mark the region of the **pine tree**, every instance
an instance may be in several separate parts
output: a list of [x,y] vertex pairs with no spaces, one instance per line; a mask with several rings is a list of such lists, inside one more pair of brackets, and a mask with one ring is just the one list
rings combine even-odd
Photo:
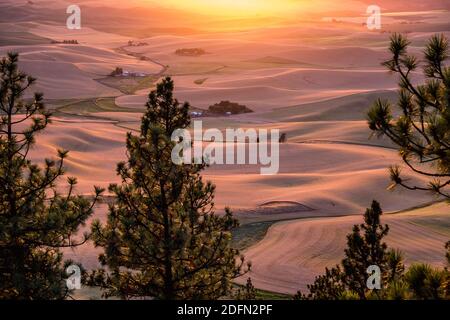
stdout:
[[[382,213],[381,207],[377,201],[373,201],[371,207],[367,209],[364,215],[364,223],[359,225],[354,225],[352,232],[347,237],[347,246],[345,250],[345,256],[340,265],[330,269],[326,268],[325,274],[316,277],[314,283],[308,286],[309,294],[304,295],[299,292],[295,297],[300,299],[321,300],[366,299],[373,294],[367,287],[367,281],[368,277],[367,268],[372,265],[378,266],[382,272],[381,279],[385,283],[384,287],[387,287],[388,281],[396,280],[400,278],[404,269],[401,255],[398,251],[389,250],[386,244],[381,240],[389,233],[389,226],[381,224],[380,217]],[[380,291],[378,297],[383,293]]]
[[389,226],[380,224],[380,218],[382,211],[378,202],[373,201],[371,207],[367,209],[364,215],[364,223],[353,227],[352,233],[347,236],[347,247],[345,250],[345,257],[342,262],[344,275],[344,281],[350,290],[358,294],[360,299],[366,299],[367,295],[367,268],[372,265],[378,266],[382,271],[386,272],[387,254],[387,245],[381,241],[389,233]]
[[210,182],[204,182],[200,174],[205,165],[188,164],[180,165],[174,164],[171,159],[171,154],[174,144],[171,140],[173,130],[187,128],[190,122],[187,103],[181,105],[173,96],[174,83],[168,76],[150,93],[146,112],[143,118],[140,135],[127,134],[127,151],[128,161],[118,164],[117,171],[121,179],[121,184],[112,184],[109,189],[116,197],[116,201],[110,206],[107,224],[103,226],[97,220],[92,228],[96,245],[104,248],[104,252],[100,257],[100,262],[110,270],[103,284],[106,296],[116,295],[123,298],[148,297],[159,299],[216,299],[230,293],[232,279],[240,274],[243,261],[237,262],[238,251],[230,247],[231,239],[231,230],[238,225],[228,208],[223,216],[215,214],[213,201],[215,188]]
[[68,293],[63,281],[65,277],[61,252],[58,248],[75,246],[87,241],[87,235],[82,239],[76,239],[76,234],[80,227],[92,213],[92,208],[102,190],[96,187],[96,197],[92,203],[80,196],[73,195],[73,190],[76,184],[76,178],[68,178],[69,192],[64,195],[58,193],[56,187],[57,180],[64,174],[63,163],[68,151],[59,150],[57,160],[46,160],[43,167],[32,163],[27,156],[35,141],[35,136],[44,130],[50,122],[51,115],[45,108],[42,94],[36,93],[29,103],[22,99],[25,92],[36,80],[18,70],[18,54],[10,53],[0,61],[0,113],[1,117],[0,128],[0,299],[63,299]]
[[447,39],[442,35],[436,35],[431,38],[426,46],[424,53],[424,73],[426,80],[424,84],[414,86],[411,79],[411,75],[419,66],[418,58],[408,54],[407,50],[410,43],[404,36],[395,33],[391,38],[390,51],[393,57],[384,63],[388,70],[399,75],[399,96],[397,104],[400,112],[398,116],[394,114],[392,104],[386,100],[378,99],[368,113],[368,121],[369,127],[377,136],[387,136],[399,149],[399,153],[403,161],[409,169],[430,179],[428,185],[412,185],[402,178],[400,167],[394,165],[390,168],[392,187],[399,185],[410,190],[420,190],[433,192],[437,195],[450,199],[450,195],[447,188],[450,184],[450,67],[445,65],[450,53]]
[[325,274],[317,276],[313,284],[307,286],[309,293],[306,295],[302,294],[299,290],[294,297],[295,300],[341,300],[345,295],[347,289],[343,280],[344,276],[342,272],[341,267],[338,265],[330,269],[328,268],[325,269]]
[[395,281],[397,281],[401,279],[403,275],[405,270],[403,253],[399,250],[394,249],[390,249],[387,253],[386,261],[387,265],[387,269],[385,275],[385,279],[384,279],[387,283],[391,283]]
[[445,297],[445,284],[446,276],[445,271],[432,268],[428,265],[424,264],[412,264],[408,270],[405,275],[405,281],[411,291],[414,298],[417,299],[433,300],[442,299]]
[[235,294],[233,298],[236,300],[257,300],[257,292],[251,280],[251,278],[248,278],[245,286],[242,287],[237,289]]
[[405,280],[395,280],[391,282],[390,282],[388,287],[384,290],[384,293],[383,298],[386,300],[409,300],[412,298],[412,294],[408,285]]
[[445,246],[446,250],[447,248],[446,256],[447,262],[450,267],[450,241],[448,241]]
[[[390,51],[393,57],[382,64],[400,77],[398,106],[400,113],[396,117],[391,102],[379,98],[368,113],[368,126],[378,137],[385,136],[398,146],[400,155],[406,166],[414,172],[430,178],[429,185],[411,185],[402,177],[400,167],[392,165],[390,172],[392,183],[391,188],[399,185],[411,190],[433,191],[436,195],[450,199],[447,189],[450,185],[450,102],[450,67],[443,65],[449,57],[448,40],[442,35],[434,35],[426,46],[424,54],[425,58],[424,73],[427,79],[424,84],[415,87],[411,80],[411,75],[419,66],[418,59],[406,52],[410,43],[403,35],[395,34],[391,37]],[[388,232],[388,227],[379,225],[380,207],[375,202],[365,215],[366,227],[354,226],[353,233],[348,236],[347,241],[346,258],[342,261],[343,266],[346,289],[356,292],[361,300],[369,297],[365,289],[365,267],[374,264],[379,266],[383,273],[384,289],[377,297],[400,299],[408,298],[412,296],[420,298],[436,298],[444,296],[443,292],[446,286],[448,295],[448,270],[440,271],[422,266],[414,266],[404,276],[404,267],[401,256],[397,251],[387,251],[386,245],[380,241]],[[320,293],[330,291],[329,279],[331,276],[328,272],[317,284],[325,284]],[[364,236],[360,233],[364,229]],[[450,249],[449,243],[446,249]]]
[[446,255],[447,265],[444,270],[446,274],[445,279],[444,287],[445,291],[445,297],[450,300],[450,268],[450,241],[449,241],[445,244],[445,248],[447,249]]
[[[384,63],[388,70],[399,76],[399,96],[397,104],[400,113],[396,117],[391,103],[386,100],[378,99],[374,104],[368,114],[368,120],[369,128],[378,136],[385,136],[398,147],[400,156],[408,169],[429,179],[428,185],[412,184],[402,177],[400,166],[391,166],[390,173],[393,188],[398,185],[410,190],[430,191],[441,198],[450,199],[449,187],[450,182],[450,67],[446,63],[450,56],[450,51],[448,41],[444,35],[435,35],[430,38],[424,50],[424,57],[423,72],[426,78],[425,83],[418,85],[413,85],[410,75],[421,66],[416,57],[408,54],[409,41],[403,35],[395,34],[391,37],[390,50],[392,57]],[[446,257],[450,262],[450,252]],[[450,250],[450,241],[446,248]]]

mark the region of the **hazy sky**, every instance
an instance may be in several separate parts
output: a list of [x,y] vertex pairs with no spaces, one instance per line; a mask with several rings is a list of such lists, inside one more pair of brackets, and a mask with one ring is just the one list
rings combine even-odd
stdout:
[[[165,6],[173,6],[181,9],[204,13],[211,15],[236,16],[244,16],[267,15],[281,14],[285,15],[294,14],[301,14],[302,12],[321,11],[327,11],[343,7],[344,2],[348,5],[352,0],[339,1],[323,0],[318,1],[310,0],[166,0],[164,3]],[[159,3],[154,0],[142,0],[143,2],[154,3]]]

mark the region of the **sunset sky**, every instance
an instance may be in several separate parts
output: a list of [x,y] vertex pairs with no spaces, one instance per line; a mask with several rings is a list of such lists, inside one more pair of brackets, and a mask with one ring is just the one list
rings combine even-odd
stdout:
[[[166,0],[163,6],[171,6],[182,9],[210,15],[234,17],[242,17],[260,15],[260,16],[279,15],[294,15],[314,11],[326,11],[338,8],[343,9],[343,3],[337,4],[335,2],[327,0],[321,1],[297,0],[192,0],[188,1],[184,0]],[[149,3],[159,3],[154,0],[142,0]],[[347,4],[354,1],[346,1]]]
[[177,0],[168,0],[168,3],[190,11],[190,9],[203,13],[221,15],[243,15],[268,14],[277,12],[280,13],[285,11],[289,11],[298,6],[300,2],[306,2],[302,0],[297,1],[287,0],[216,0],[212,1],[206,0],[195,0],[191,1]]

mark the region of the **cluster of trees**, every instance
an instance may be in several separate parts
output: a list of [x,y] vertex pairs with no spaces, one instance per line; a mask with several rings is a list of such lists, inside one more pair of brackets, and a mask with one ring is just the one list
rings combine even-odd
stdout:
[[235,114],[249,113],[254,112],[246,106],[245,105],[241,105],[237,103],[226,100],[227,101],[222,101],[213,105],[209,106],[207,112],[213,115]]
[[88,282],[102,286],[106,296],[118,296],[123,298],[146,297],[161,299],[215,299],[232,294],[232,279],[248,271],[249,265],[244,265],[244,258],[231,245],[231,230],[239,225],[228,208],[223,216],[214,214],[214,185],[203,180],[200,174],[206,165],[174,165],[171,160],[172,141],[171,134],[175,129],[187,127],[190,123],[187,103],[181,105],[173,96],[173,81],[169,78],[164,79],[150,95],[139,136],[128,134],[126,142],[128,161],[118,164],[117,173],[121,178],[121,184],[110,184],[109,191],[115,195],[115,200],[109,207],[107,223],[103,226],[98,220],[92,224],[91,232],[79,235],[80,228],[93,213],[94,206],[104,190],[96,186],[92,202],[74,192],[77,178],[67,177],[68,191],[62,195],[57,186],[58,179],[64,176],[64,161],[68,154],[65,150],[58,151],[57,159],[46,159],[43,167],[29,161],[28,153],[35,141],[35,136],[44,130],[51,121],[51,114],[44,106],[42,94],[36,93],[31,100],[22,97],[35,80],[18,69],[18,55],[11,53],[0,62],[0,299],[65,299],[70,293],[66,286],[65,266],[70,262],[64,262],[60,248],[78,246],[91,239],[105,250],[99,259],[105,267],[86,276]]
[[116,67],[110,74],[110,76],[114,76],[112,77],[118,76],[122,76],[124,72],[123,68],[121,67]]
[[[120,184],[111,184],[109,190],[114,196],[105,225],[95,220],[89,233],[79,234],[80,228],[93,213],[93,208],[104,190],[96,186],[93,200],[74,194],[77,178],[67,177],[68,191],[62,194],[57,186],[58,180],[65,175],[63,163],[69,152],[60,149],[55,159],[47,159],[42,167],[34,164],[27,157],[36,135],[44,130],[51,121],[51,114],[44,106],[42,94],[36,93],[32,99],[23,99],[24,93],[36,80],[18,70],[18,55],[10,53],[0,63],[0,299],[65,299],[70,293],[65,284],[65,268],[61,248],[78,246],[90,240],[104,249],[99,258],[104,268],[92,272],[85,277],[87,284],[102,286],[105,297],[116,296],[126,299],[141,297],[164,299],[216,299],[234,294],[237,299],[253,299],[257,293],[251,282],[236,291],[231,281],[251,269],[239,252],[231,247],[231,232],[238,224],[228,208],[223,216],[214,214],[214,185],[203,180],[201,174],[206,164],[174,165],[171,159],[173,130],[190,126],[189,103],[180,104],[173,96],[173,81],[166,77],[150,94],[139,135],[126,134],[127,161],[118,164],[117,173],[121,179]],[[407,53],[408,41],[402,35],[393,34],[390,47],[392,58],[384,63],[387,68],[400,76],[399,113],[395,113],[387,100],[377,100],[368,114],[369,127],[377,136],[385,136],[398,146],[401,158],[412,171],[430,177],[429,185],[411,185],[403,178],[399,167],[390,167],[390,173],[393,186],[399,185],[411,190],[430,191],[449,200],[450,172],[450,69],[443,64],[449,56],[448,41],[442,36],[433,36],[426,47],[424,72],[427,79],[423,85],[414,86],[409,76],[419,65],[418,60]],[[423,264],[414,264],[406,271],[401,252],[390,249],[383,240],[390,228],[381,224],[381,207],[375,200],[364,216],[364,224],[356,225],[347,237],[347,247],[341,264],[325,271],[309,288],[309,294],[297,293],[296,299],[448,299],[450,295],[450,275],[447,269],[439,270]],[[381,286],[379,290],[367,289],[368,266],[377,266],[380,271]],[[450,263],[450,242],[448,242],[446,256]]]
[[129,40],[128,42],[128,46],[138,46],[136,47],[143,46],[148,46],[148,43],[144,42],[136,42],[132,40]]
[[206,52],[204,49],[198,48],[184,48],[180,49],[175,50],[175,54],[183,56],[200,56],[206,54]]
[[79,44],[78,40],[66,40],[60,41],[52,40],[51,43],[54,44]]
[[[410,76],[419,66],[419,60],[414,56],[408,54],[409,40],[400,34],[392,34],[390,45],[391,58],[382,64],[399,76],[399,99],[397,103],[398,113],[388,100],[378,99],[368,113],[368,126],[377,137],[386,137],[398,147],[400,157],[409,169],[430,179],[428,185],[412,185],[403,177],[399,166],[390,166],[391,189],[398,185],[410,190],[429,191],[444,199],[450,199],[449,187],[450,183],[450,67],[444,65],[450,54],[447,38],[442,35],[434,35],[427,44],[424,53],[424,73],[426,80],[424,84],[414,86]],[[304,299],[397,299],[450,299],[450,271],[446,268],[442,270],[436,269],[424,264],[414,264],[405,272],[402,253],[389,248],[382,240],[389,231],[388,226],[380,223],[381,208],[377,202],[373,202],[372,207],[366,211],[364,218],[365,223],[359,226],[355,225],[352,233],[347,236],[347,246],[344,259],[340,265],[326,270],[324,275],[318,276],[313,284],[308,286],[309,294],[298,293],[295,298]],[[369,290],[367,284],[367,268],[372,265],[377,265],[381,270],[382,287],[378,290]],[[450,267],[450,241],[444,246],[447,250],[446,257]]]
[[[345,256],[340,265],[325,270],[325,274],[317,277],[313,284],[307,286],[310,293],[304,294],[299,291],[294,298],[305,300],[343,300],[358,299],[362,300],[373,299],[393,300],[408,299],[450,299],[450,271],[446,268],[441,270],[422,263],[412,264],[406,272],[402,253],[397,250],[389,248],[383,240],[389,233],[389,225],[382,225],[380,219],[382,212],[379,202],[373,201],[371,207],[367,209],[364,215],[364,224],[354,225],[352,232],[347,235],[347,246],[344,252]],[[447,252],[447,259],[450,267],[450,258]],[[371,270],[370,266],[376,266],[377,270]],[[371,275],[378,277],[371,279]],[[379,287],[375,286],[379,280]],[[373,272],[379,272],[379,276]]]

